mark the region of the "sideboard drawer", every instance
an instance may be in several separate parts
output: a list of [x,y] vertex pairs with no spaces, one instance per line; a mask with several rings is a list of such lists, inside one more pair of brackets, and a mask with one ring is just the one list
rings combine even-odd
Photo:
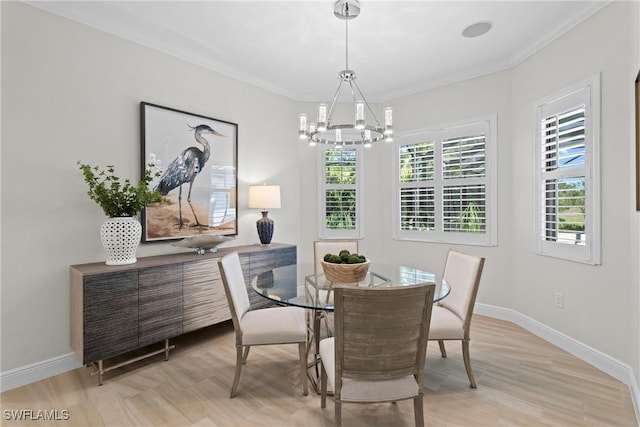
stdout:
[[86,278],[82,295],[83,305],[83,337],[84,344],[81,358],[84,364],[116,355],[138,348],[138,273],[136,270],[94,275]]
[[231,319],[230,313],[224,289],[217,264],[217,259],[207,259],[183,264],[183,289],[184,295],[183,332],[189,332],[200,328]]

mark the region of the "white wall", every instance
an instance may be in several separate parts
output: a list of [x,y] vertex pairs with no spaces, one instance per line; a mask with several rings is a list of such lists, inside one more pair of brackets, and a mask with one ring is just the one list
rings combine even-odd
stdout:
[[[75,160],[93,163],[115,162],[124,173],[137,177],[139,161],[139,101],[145,101],[239,123],[240,230],[237,244],[257,242],[254,222],[259,213],[246,209],[246,184],[265,181],[282,185],[283,208],[269,213],[276,221],[276,241],[298,243],[299,260],[312,260],[312,241],[317,238],[316,152],[297,140],[297,113],[314,110],[314,105],[297,103],[179,60],[18,3],[2,2],[2,287],[1,292],[2,372],[68,353],[68,265],[104,259],[96,229],[105,217],[88,197]],[[514,69],[402,98],[376,108],[394,106],[395,128],[408,130],[495,113],[498,118],[498,247],[465,246],[460,249],[487,257],[478,303],[517,311],[629,365],[640,371],[638,310],[640,306],[638,286],[639,220],[629,196],[633,194],[632,84],[638,65],[639,2],[615,2]],[[602,135],[603,265],[595,267],[533,255],[533,202],[533,101],[596,72],[602,72]],[[370,149],[366,154],[365,234],[360,250],[371,257],[420,266],[440,273],[449,245],[394,241],[391,236],[392,148],[388,146]],[[141,245],[138,256],[176,251],[167,244]],[[552,295],[556,291],[565,293],[565,309],[554,308]]]
[[[630,233],[632,224],[629,212],[634,211],[634,202],[629,196],[634,173],[629,163],[634,154],[630,143],[633,139],[629,110],[632,106],[632,69],[637,70],[637,63],[631,63],[639,39],[633,39],[634,18],[637,5],[631,2],[614,2],[592,17],[515,68],[512,79],[512,137],[514,160],[512,170],[513,187],[511,193],[513,230],[513,277],[514,309],[587,345],[633,366],[632,346],[638,346],[638,324],[632,325],[632,313],[637,310],[637,281],[633,281],[636,260],[630,256],[637,245],[637,237]],[[531,230],[534,219],[533,198],[528,192],[534,188],[533,149],[533,118],[535,101],[596,73],[601,73],[601,150],[602,266],[593,266],[533,255],[534,242]],[[564,309],[554,307],[554,292],[564,293]]]
[[[498,194],[507,194],[511,186],[508,174],[511,149],[509,121],[503,119],[509,115],[509,87],[510,71],[505,71],[396,100],[392,104],[394,111],[394,125],[396,129],[412,130],[469,119],[496,113],[498,118],[498,157],[496,162],[498,169]],[[433,243],[398,241],[392,239],[393,173],[394,145],[389,145],[367,151],[365,176],[367,181],[365,194],[367,222],[362,246],[373,259],[391,258],[395,262],[418,266],[439,274],[442,272],[447,250],[453,245]],[[486,264],[478,301],[489,301],[494,305],[511,307],[511,276],[509,259],[510,247],[509,231],[511,222],[509,212],[510,206],[508,198],[498,196],[499,231],[499,243],[498,247],[456,246],[461,250],[488,257],[491,261]]]
[[[69,353],[69,265],[104,260],[98,232],[99,225],[106,219],[95,203],[86,196],[87,190],[76,164],[78,160],[92,164],[115,164],[123,177],[138,178],[140,159],[139,102],[144,101],[238,123],[239,235],[234,244],[258,243],[255,222],[261,215],[258,211],[247,209],[247,184],[265,182],[282,185],[282,209],[270,211],[270,215],[276,222],[274,241],[296,243],[299,239],[300,221],[298,196],[299,188],[297,153],[290,150],[293,141],[282,133],[283,129],[296,129],[298,108],[293,101],[209,71],[205,69],[17,2],[2,2],[2,247],[1,332],[2,336],[1,371],[8,370]],[[175,252],[179,250],[167,243],[140,245],[138,256]]]

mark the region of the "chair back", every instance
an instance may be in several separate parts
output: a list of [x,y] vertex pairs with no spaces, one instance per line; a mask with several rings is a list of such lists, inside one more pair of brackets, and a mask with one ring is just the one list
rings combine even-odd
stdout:
[[414,375],[419,384],[422,384],[427,344],[435,287],[434,283],[424,283],[419,285],[376,288],[338,285],[335,289],[335,381],[336,390],[341,390],[342,378],[349,378],[363,380],[385,380]]
[[315,274],[318,275],[323,273],[321,262],[327,253],[338,254],[341,250],[346,249],[353,253],[358,253],[358,240],[320,240],[314,242],[314,258]]
[[447,308],[463,320],[465,327],[465,333],[468,334],[469,325],[478,290],[485,259],[453,250],[449,250],[446,261],[443,276],[451,288],[450,294],[438,303]]
[[233,251],[218,260],[218,264],[228,303],[232,315],[232,319],[237,336],[241,331],[240,321],[246,312],[250,310],[250,302],[240,261],[237,251]]

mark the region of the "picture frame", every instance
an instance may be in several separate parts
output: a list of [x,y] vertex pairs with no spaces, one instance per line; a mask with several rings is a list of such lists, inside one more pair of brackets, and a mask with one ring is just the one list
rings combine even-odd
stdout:
[[237,180],[237,154],[238,124],[146,102],[140,102],[141,126],[141,171],[150,167],[161,175],[154,178],[149,187],[160,190],[169,201],[147,205],[142,212],[142,242],[166,241],[206,235],[236,236],[238,231]]
[[636,173],[636,211],[640,211],[640,71],[639,71],[635,81],[635,129]]

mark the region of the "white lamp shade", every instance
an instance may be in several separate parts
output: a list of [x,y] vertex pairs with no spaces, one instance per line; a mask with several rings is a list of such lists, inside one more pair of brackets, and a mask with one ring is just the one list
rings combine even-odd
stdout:
[[248,208],[253,209],[268,209],[281,208],[280,186],[276,185],[253,185],[249,187]]

